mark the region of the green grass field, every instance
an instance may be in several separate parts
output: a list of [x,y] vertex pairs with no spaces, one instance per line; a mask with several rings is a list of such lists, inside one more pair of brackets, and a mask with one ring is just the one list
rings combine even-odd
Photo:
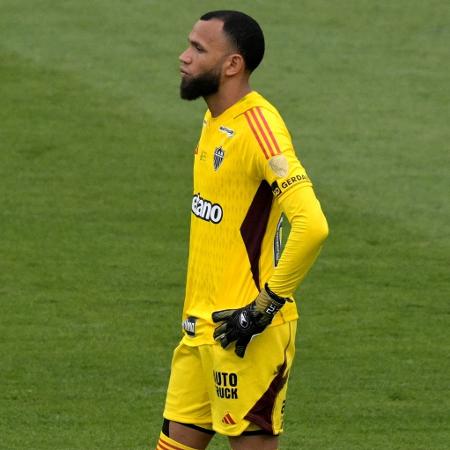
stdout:
[[[276,104],[290,127],[299,155],[309,171],[329,221],[331,232],[322,255],[298,293],[302,317],[298,338],[298,356],[291,378],[282,450],[442,450],[450,448],[450,333],[449,84],[450,9],[448,1],[290,0],[285,2],[192,0],[177,2],[98,0],[0,0],[0,449],[151,449],[159,430],[172,349],[179,339],[179,320],[184,291],[191,192],[192,152],[199,133],[204,104],[182,102],[178,97],[178,58],[194,21],[206,10],[225,7],[244,10],[258,18],[267,36],[267,56],[252,85]],[[227,449],[226,441],[218,436],[211,449]]]

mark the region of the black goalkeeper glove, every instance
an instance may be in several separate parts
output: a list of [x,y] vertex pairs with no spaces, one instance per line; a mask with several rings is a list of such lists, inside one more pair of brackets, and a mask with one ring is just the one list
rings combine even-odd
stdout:
[[271,291],[266,282],[265,286],[254,301],[244,307],[236,309],[230,309],[217,311],[212,313],[212,319],[214,323],[223,322],[215,330],[213,335],[215,340],[219,341],[222,347],[225,348],[234,341],[236,341],[235,351],[236,355],[243,358],[248,344],[255,335],[259,334],[271,323],[274,316],[286,302],[291,300],[287,298],[280,297]]

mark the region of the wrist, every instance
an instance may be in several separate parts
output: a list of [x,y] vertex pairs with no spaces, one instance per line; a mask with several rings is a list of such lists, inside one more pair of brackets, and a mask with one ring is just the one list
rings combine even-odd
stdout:
[[275,301],[284,305],[284,304],[287,300],[289,303],[290,299],[289,298],[283,297],[280,296],[271,290],[268,284],[268,282],[266,282],[264,286],[264,288],[267,293],[271,299]]
[[286,299],[277,295],[272,291],[268,287],[267,282],[264,287],[260,292],[254,302],[256,310],[263,314],[265,317],[270,318],[270,322],[274,315],[285,305]]

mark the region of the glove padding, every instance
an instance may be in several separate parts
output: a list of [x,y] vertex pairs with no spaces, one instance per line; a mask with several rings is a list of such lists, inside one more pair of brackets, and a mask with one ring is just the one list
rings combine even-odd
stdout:
[[242,308],[221,310],[212,313],[212,319],[214,323],[223,322],[215,330],[213,336],[215,340],[219,341],[222,347],[225,348],[234,341],[236,341],[235,352],[237,356],[243,358],[247,347],[253,336],[261,333],[272,321],[275,314],[279,311],[286,301],[292,301],[289,299],[280,297],[271,291],[266,282],[265,286],[254,301]]

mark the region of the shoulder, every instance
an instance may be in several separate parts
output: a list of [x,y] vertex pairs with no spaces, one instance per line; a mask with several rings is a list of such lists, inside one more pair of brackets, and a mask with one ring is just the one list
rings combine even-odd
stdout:
[[245,131],[250,141],[254,143],[255,147],[261,151],[266,159],[270,159],[271,157],[282,153],[284,148],[292,146],[290,135],[282,118],[279,112],[272,104],[259,94],[252,92],[251,102],[246,102],[246,107],[241,110],[238,118],[240,122],[241,129]]
[[266,134],[270,137],[271,135],[284,134],[288,134],[288,132],[284,121],[281,115],[275,106],[257,92],[252,92],[240,111],[239,118],[253,133],[262,134],[262,138]]

